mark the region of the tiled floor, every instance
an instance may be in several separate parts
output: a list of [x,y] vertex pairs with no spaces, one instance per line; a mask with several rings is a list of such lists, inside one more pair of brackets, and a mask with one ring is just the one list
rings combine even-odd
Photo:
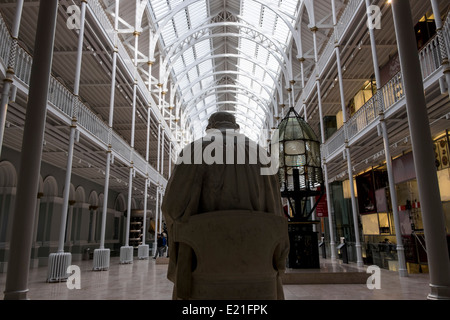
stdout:
[[[46,283],[47,267],[42,267],[30,270],[29,281],[29,290],[28,299],[33,300],[171,300],[173,284],[166,279],[167,264],[156,264],[154,259],[142,260],[135,259],[132,264],[120,264],[117,257],[112,257],[109,271],[92,271],[92,260],[73,262],[80,267],[81,275],[81,289],[68,289],[66,282],[56,283]],[[411,274],[407,277],[400,278],[397,272],[381,269],[381,289],[368,289],[367,284],[323,284],[301,285],[284,285],[285,300],[426,300],[429,289],[429,274]],[[307,272],[311,273],[337,271],[354,271],[358,268],[353,264],[332,263],[328,260],[321,260],[321,270],[291,270],[295,272]],[[7,274],[0,274],[1,299],[3,299],[3,293]],[[358,269],[362,272],[366,272],[367,266]]]
[[[399,277],[398,272],[391,271],[384,269],[380,269],[380,288],[369,289],[366,283],[356,284],[336,284],[284,285],[285,296],[286,300],[427,300],[427,296],[429,292],[429,274],[411,274],[407,277]],[[345,264],[338,262],[333,263],[329,260],[321,260],[321,269],[299,270],[298,269],[293,272],[307,272],[311,273],[324,272],[353,272],[358,271],[367,274],[367,279],[371,274],[367,273],[368,266],[358,268],[355,263]]]

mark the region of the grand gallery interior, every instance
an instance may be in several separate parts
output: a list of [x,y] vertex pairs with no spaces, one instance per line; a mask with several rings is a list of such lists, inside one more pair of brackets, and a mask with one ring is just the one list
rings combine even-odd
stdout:
[[[316,191],[294,201],[284,193],[279,195],[291,233],[301,203],[309,235],[291,236],[289,258],[282,276],[285,300],[425,300],[450,298],[450,163],[449,159],[450,99],[450,3],[443,0],[71,0],[0,0],[0,91],[0,281],[3,300],[172,300],[173,283],[167,279],[168,250],[155,260],[158,233],[167,233],[166,221],[161,209],[167,185],[183,148],[204,136],[209,117],[220,110],[233,114],[241,133],[272,154],[283,120],[296,119],[317,139],[317,147],[306,147],[307,152],[315,152],[320,186],[305,184]],[[285,160],[280,165],[280,170],[311,173],[313,164],[288,166]],[[290,187],[292,176],[280,177],[280,186]],[[293,252],[300,247],[309,249],[309,253]],[[370,270],[376,270],[372,282]],[[81,280],[82,291],[75,286]]]

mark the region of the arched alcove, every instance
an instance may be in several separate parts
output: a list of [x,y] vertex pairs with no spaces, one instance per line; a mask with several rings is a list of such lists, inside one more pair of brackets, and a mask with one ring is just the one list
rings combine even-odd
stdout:
[[99,206],[99,197],[96,191],[95,190],[90,193],[88,202],[90,206]]
[[127,209],[127,204],[125,196],[123,194],[119,194],[116,199],[115,202],[114,208],[118,211],[123,212]]
[[[0,243],[4,242],[9,241],[10,237],[11,227],[11,223],[13,214],[15,198],[15,189],[17,185],[17,174],[16,170],[14,166],[11,162],[7,161],[2,161],[0,164]],[[3,254],[3,250],[0,245],[0,255]]]
[[104,194],[102,193],[101,192],[98,196],[98,205],[99,207],[103,207],[104,201]]
[[78,203],[85,203],[85,191],[83,187],[82,186],[78,186],[75,191],[75,201]]
[[76,190],[73,184],[70,184],[69,199],[69,201],[76,201]]
[[16,170],[14,166],[11,162],[7,161],[4,161],[0,162],[0,187],[16,187],[17,185],[17,174]]
[[49,197],[54,196],[54,197],[58,195],[58,184],[56,180],[53,176],[48,176],[44,179],[43,184],[43,190],[44,196]]

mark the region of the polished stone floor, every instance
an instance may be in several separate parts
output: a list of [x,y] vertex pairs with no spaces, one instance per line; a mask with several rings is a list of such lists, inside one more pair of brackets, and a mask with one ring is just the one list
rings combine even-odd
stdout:
[[[109,271],[92,271],[92,260],[73,262],[80,267],[80,289],[69,289],[66,282],[46,283],[47,267],[31,269],[29,276],[29,290],[28,299],[33,300],[171,300],[173,284],[166,279],[167,264],[157,264],[154,259],[144,260],[135,259],[132,264],[119,264],[119,257],[111,257],[110,267]],[[397,272],[381,269],[380,279],[382,284],[380,289],[369,289],[366,284],[294,284],[284,285],[285,300],[426,300],[429,292],[429,275],[421,273],[400,278]],[[333,263],[329,260],[322,259],[320,269],[294,270],[288,270],[288,272],[308,272],[313,277],[322,272],[348,272],[352,271],[367,272],[367,266],[357,268],[355,264],[343,264],[338,261]],[[7,274],[3,273],[0,277],[1,299],[3,299],[3,293]]]

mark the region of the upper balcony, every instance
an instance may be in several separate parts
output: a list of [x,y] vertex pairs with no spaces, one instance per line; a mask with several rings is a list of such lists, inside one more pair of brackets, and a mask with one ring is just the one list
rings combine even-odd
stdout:
[[[65,168],[68,142],[68,131],[73,119],[75,119],[79,133],[76,145],[73,166],[73,173],[100,184],[104,183],[105,174],[106,152],[110,146],[114,161],[111,171],[110,187],[119,192],[127,192],[129,167],[133,165],[136,175],[134,184],[136,198],[141,196],[146,177],[150,179],[154,190],[156,184],[164,187],[167,182],[167,168],[162,176],[154,167],[155,161],[145,161],[145,132],[138,126],[144,141],[139,147],[132,148],[125,132],[120,130],[120,122],[115,122],[112,129],[108,125],[102,112],[109,103],[109,85],[99,81],[111,81],[110,72],[108,80],[108,67],[100,61],[111,61],[111,56],[106,44],[103,49],[90,47],[93,43],[109,43],[104,39],[100,40],[92,38],[109,37],[108,32],[99,21],[102,17],[95,1],[89,1],[88,9],[89,15],[86,41],[83,54],[84,72],[82,86],[92,88],[94,92],[94,98],[90,99],[83,95],[75,96],[70,88],[70,74],[73,78],[73,66],[70,61],[76,55],[69,49],[65,52],[59,51],[62,41],[68,41],[63,45],[76,47],[76,32],[67,28],[60,28],[66,18],[63,13],[58,14],[57,39],[55,46],[54,66],[49,87],[46,129],[44,145],[43,160],[60,168]],[[0,74],[5,75],[8,65],[13,62],[15,95],[8,109],[4,145],[15,150],[21,150],[23,128],[26,115],[27,96],[32,64],[32,55],[29,51],[31,40],[27,42],[29,33],[24,32],[25,40],[21,40],[15,50],[11,50],[13,43],[3,12],[0,18]],[[174,145],[170,146],[170,141],[176,141],[171,130],[149,95],[148,91],[141,78],[138,82],[140,107],[146,112],[138,113],[138,120],[144,124],[144,117],[151,116],[152,144],[156,144],[157,136],[155,132],[159,120],[166,133],[164,149],[167,153],[165,161],[171,156],[174,161],[178,146]],[[118,55],[118,73],[124,86],[117,85],[117,91],[128,90],[133,81],[129,55],[121,42]],[[32,22],[38,11],[35,7],[25,6],[21,29],[25,29],[27,24]],[[127,111],[129,118],[131,111],[131,102],[124,109],[119,106],[123,100],[118,100],[114,107],[116,113]],[[149,116],[146,111],[149,106],[154,106]],[[156,147],[152,147],[152,158],[156,156]],[[123,99],[127,94],[120,92],[117,97]],[[97,78],[97,82],[88,82],[89,78]],[[100,77],[100,70],[105,73]],[[96,60],[101,55],[103,59]],[[128,84],[128,88],[123,87]]]
[[[384,147],[378,126],[382,116],[386,119],[390,144],[391,155],[395,156],[411,149],[407,116],[405,94],[401,70],[396,74],[340,127],[337,131],[322,144],[321,150],[323,159],[329,166],[330,177],[329,182],[340,179],[347,176],[346,164],[342,157],[346,146],[350,147],[354,172],[366,169],[371,166],[375,166],[384,160]],[[447,120],[450,114],[447,106],[449,102],[448,90],[445,86],[445,72],[444,59],[450,51],[450,19],[447,15],[440,37],[437,33],[419,50],[419,56],[432,136],[448,128]]]

